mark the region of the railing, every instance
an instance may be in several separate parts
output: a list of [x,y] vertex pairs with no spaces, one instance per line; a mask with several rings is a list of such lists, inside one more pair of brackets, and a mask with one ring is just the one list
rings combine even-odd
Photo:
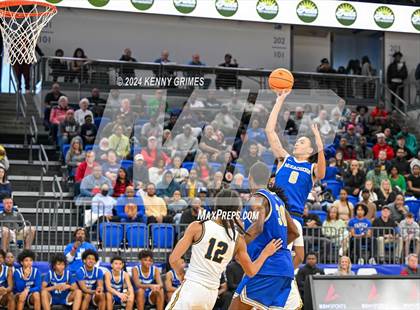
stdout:
[[63,200],[63,191],[61,185],[61,184],[57,175],[54,175],[53,178],[52,188],[53,192],[54,198],[58,198],[61,200]]
[[[28,158],[29,163],[33,163],[33,145],[37,143],[38,139],[38,129],[36,121],[35,116],[31,116],[30,122],[29,125],[29,135],[30,133],[29,140],[29,160]],[[28,140],[25,135],[25,146],[27,146],[27,140]]]
[[[204,83],[200,88],[243,88],[255,90],[268,88],[268,77],[272,70],[261,69],[212,67],[206,66],[181,65],[172,63],[162,64],[146,62],[134,62],[82,59],[63,57],[44,57],[34,67],[32,74],[36,75],[34,84],[58,81],[68,89],[76,90],[78,99],[89,94],[92,87],[98,87],[102,89],[117,88],[128,85],[135,88],[154,88],[153,85],[147,84],[144,79],[153,77],[204,78]],[[309,72],[293,72],[295,80],[295,89],[333,89],[340,97],[352,100],[366,101],[370,103],[378,98],[379,90],[379,77],[369,77],[354,75],[328,74]],[[83,67],[78,73],[72,72],[65,68],[58,68],[56,63],[61,61],[64,66],[75,60],[84,62]],[[173,81],[167,88],[193,88],[184,84],[180,86],[174,85]],[[135,78],[144,78],[140,83],[135,83],[140,81]]]
[[38,153],[38,157],[40,162],[41,168],[41,173],[40,188],[40,192],[39,192],[41,196],[44,195],[44,177],[47,173],[49,168],[49,160],[44,146],[42,144],[39,145]]

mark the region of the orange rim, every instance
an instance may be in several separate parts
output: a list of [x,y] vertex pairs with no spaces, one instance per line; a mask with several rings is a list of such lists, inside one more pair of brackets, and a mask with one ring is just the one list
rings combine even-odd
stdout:
[[[46,15],[54,15],[57,11],[57,10],[56,6],[52,5],[53,4],[37,1],[23,0],[20,0],[16,1],[1,1],[0,4],[0,16],[4,17],[13,18],[11,17],[22,19],[22,18],[31,17],[36,17]],[[35,5],[43,7],[47,8],[46,9],[46,11],[34,13],[35,12],[27,13],[21,13],[11,12],[3,9],[9,7],[19,6],[22,5]]]

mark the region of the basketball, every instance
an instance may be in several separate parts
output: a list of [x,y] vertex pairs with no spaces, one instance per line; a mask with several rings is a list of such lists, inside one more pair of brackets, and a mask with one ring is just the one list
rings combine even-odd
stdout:
[[294,78],[292,74],[289,70],[282,68],[278,68],[271,72],[271,73],[268,80],[270,88],[274,91],[277,91],[286,89],[290,89],[293,87],[294,83]]

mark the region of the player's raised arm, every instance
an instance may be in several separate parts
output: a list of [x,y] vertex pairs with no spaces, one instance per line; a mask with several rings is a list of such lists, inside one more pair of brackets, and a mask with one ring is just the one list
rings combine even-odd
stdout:
[[182,273],[183,268],[181,260],[182,257],[192,245],[194,241],[198,239],[201,235],[203,230],[202,229],[202,225],[199,221],[195,221],[188,226],[183,236],[176,245],[169,258],[169,262],[172,268],[178,273]]
[[242,235],[238,236],[238,241],[236,249],[236,259],[242,267],[244,271],[247,276],[252,277],[256,275],[263,265],[266,259],[271,256],[282,247],[282,239],[274,240],[274,239],[269,243],[266,246],[259,256],[255,261],[251,261],[251,259],[248,254],[246,244],[244,239]]
[[263,232],[264,224],[266,216],[266,199],[259,195],[255,195],[257,196],[252,196],[250,202],[251,210],[253,213],[254,211],[257,216],[257,218],[253,224],[248,228],[247,233],[244,238],[246,238],[245,239],[246,244],[248,244],[254,240],[257,236]]
[[321,180],[325,177],[326,169],[326,163],[323,144],[319,129],[317,124],[312,124],[311,127],[313,133],[315,138],[315,141],[318,152],[318,156],[317,163],[315,166],[314,172],[316,180]]
[[295,240],[300,236],[299,231],[292,218],[287,210],[285,210],[287,225],[288,238],[287,243],[288,244],[292,243]]
[[278,96],[275,104],[269,116],[265,130],[267,137],[269,143],[273,153],[276,158],[285,158],[288,154],[282,145],[280,140],[276,132],[276,126],[279,113],[281,109],[286,98],[290,92],[290,90],[283,90]]

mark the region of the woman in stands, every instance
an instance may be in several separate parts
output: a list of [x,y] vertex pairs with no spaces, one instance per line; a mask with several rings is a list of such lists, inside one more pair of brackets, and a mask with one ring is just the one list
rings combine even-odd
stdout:
[[74,177],[77,168],[84,160],[85,162],[86,154],[83,150],[83,146],[82,139],[79,137],[74,137],[71,142],[69,150],[65,156],[65,162],[68,168],[70,177]]
[[336,273],[334,275],[342,276],[345,275],[355,275],[355,273],[351,270],[352,262],[351,264],[351,259],[347,256],[342,256],[339,258],[338,265],[338,269]]
[[352,203],[348,201],[348,195],[346,190],[345,189],[341,189],[340,191],[340,195],[338,200],[334,201],[332,207],[336,207],[338,212],[338,218],[342,220],[346,223],[353,217],[353,211],[354,207]]
[[132,185],[129,179],[128,180],[128,175],[126,169],[122,167],[118,169],[118,175],[114,186],[114,190],[113,197],[118,197],[125,194],[126,189],[127,187]]
[[[378,200],[378,196],[376,192],[375,193],[374,184],[371,180],[366,180],[363,189],[365,189],[369,190],[370,194],[370,196],[369,201],[374,203]],[[362,200],[362,190],[359,194],[359,200]]]
[[390,203],[394,202],[396,197],[396,193],[391,186],[391,182],[387,179],[383,180],[382,181],[380,187],[377,194],[378,199],[376,203],[381,206],[390,204]]
[[322,234],[326,237],[330,239],[335,245],[339,247],[343,246],[343,240],[347,238],[348,234],[346,222],[338,217],[338,208],[334,206],[331,206],[328,211],[326,220],[322,223]]

